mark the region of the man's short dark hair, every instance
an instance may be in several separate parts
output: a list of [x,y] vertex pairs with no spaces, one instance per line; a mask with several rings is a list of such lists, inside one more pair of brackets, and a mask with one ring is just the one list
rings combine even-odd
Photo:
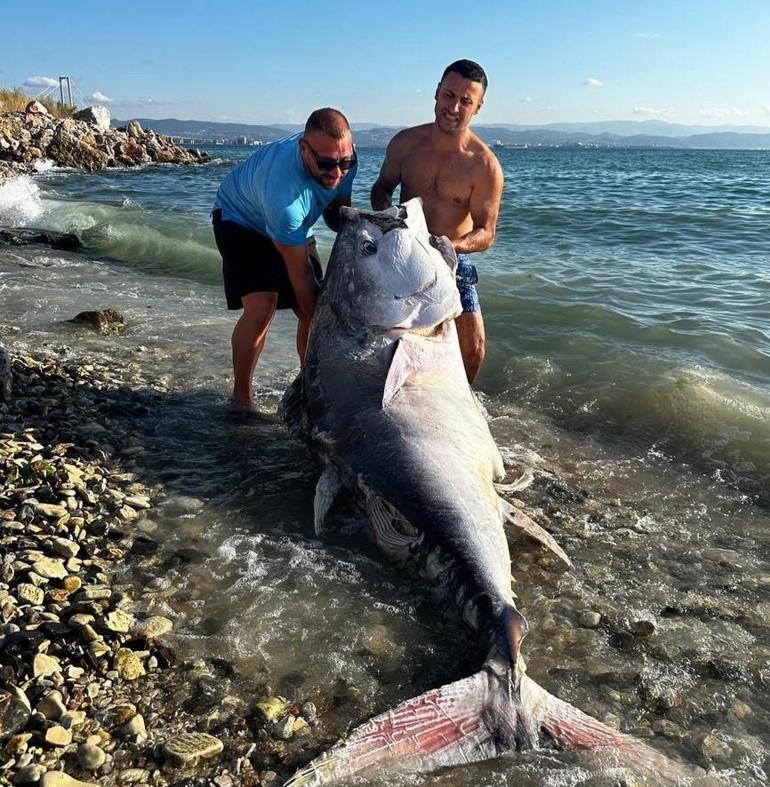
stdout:
[[443,73],[440,81],[442,81],[450,71],[456,73],[462,77],[481,84],[484,92],[486,92],[488,81],[487,76],[484,70],[479,64],[474,61],[466,59],[460,59],[447,66]]
[[329,107],[325,107],[313,111],[307,120],[305,127],[305,134],[311,131],[316,131],[324,134],[334,139],[340,139],[350,132],[350,127],[346,118],[339,110]]

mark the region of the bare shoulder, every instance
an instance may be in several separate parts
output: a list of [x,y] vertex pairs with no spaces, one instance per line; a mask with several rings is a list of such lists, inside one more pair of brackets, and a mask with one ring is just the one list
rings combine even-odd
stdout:
[[469,152],[473,154],[474,163],[473,167],[476,177],[489,183],[502,182],[503,178],[502,169],[498,159],[492,151],[476,134],[472,134],[469,143]]
[[388,145],[387,152],[388,157],[402,159],[408,155],[415,148],[424,143],[429,139],[432,124],[429,123],[404,129],[398,132],[392,139]]

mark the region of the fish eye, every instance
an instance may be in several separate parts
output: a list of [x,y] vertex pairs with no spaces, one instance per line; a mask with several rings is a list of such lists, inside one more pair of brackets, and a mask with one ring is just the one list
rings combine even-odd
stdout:
[[361,249],[362,253],[366,256],[371,256],[377,252],[377,245],[373,241],[369,240],[365,240],[362,242]]

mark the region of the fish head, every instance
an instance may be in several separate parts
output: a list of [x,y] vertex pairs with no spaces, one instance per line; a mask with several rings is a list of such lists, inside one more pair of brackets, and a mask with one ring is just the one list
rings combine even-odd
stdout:
[[[345,207],[340,211],[343,224],[334,247],[327,272],[327,289],[331,290],[335,305],[348,311],[344,316],[348,321],[381,331],[399,331],[432,328],[459,315],[461,308],[455,277],[457,258],[451,242],[446,238],[431,235],[427,227],[420,199],[416,198],[404,204],[379,212],[367,212]],[[337,290],[345,288],[344,297],[335,297],[333,293]]]

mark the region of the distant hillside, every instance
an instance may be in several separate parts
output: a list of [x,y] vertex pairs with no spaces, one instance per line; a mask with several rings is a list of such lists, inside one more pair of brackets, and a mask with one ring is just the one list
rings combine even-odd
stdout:
[[[509,124],[489,125],[477,124],[472,128],[489,144],[536,147],[657,147],[703,149],[770,149],[770,129],[758,127],[733,127],[679,126],[661,121],[606,121],[595,123],[571,123],[534,127]],[[142,126],[167,135],[202,144],[218,141],[239,142],[245,137],[250,141],[269,142],[302,129],[300,124],[278,124],[268,126],[207,121],[138,118]],[[355,140],[360,147],[384,147],[400,128],[361,123],[353,125]],[[114,119],[112,126],[124,126],[127,121]]]

